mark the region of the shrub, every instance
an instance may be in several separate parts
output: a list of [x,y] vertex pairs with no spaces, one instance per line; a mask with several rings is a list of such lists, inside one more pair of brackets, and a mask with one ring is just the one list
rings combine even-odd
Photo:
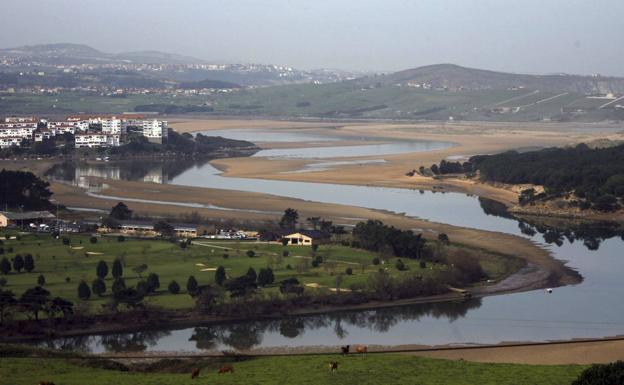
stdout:
[[114,261],[112,269],[112,274],[113,278],[117,279],[121,277],[123,274],[123,267],[120,259],[118,258]]
[[351,267],[347,267],[345,270],[345,274],[350,275],[354,274],[353,273],[353,269]]
[[624,383],[624,361],[616,361],[618,362],[607,364],[596,364],[584,370],[572,384],[573,385],[586,385],[619,384]]
[[0,279],[0,287],[4,287],[8,284],[8,280],[4,277],[3,277],[1,278]]
[[40,274],[37,279],[37,282],[39,286],[44,286],[46,282],[45,277],[43,274]]
[[117,241],[119,242],[123,242],[125,241],[125,237],[123,235],[119,235],[118,237],[117,235]]
[[401,259],[398,259],[396,262],[395,267],[396,265],[397,270],[401,271],[405,271],[407,268],[406,266]]
[[262,268],[264,269],[260,269],[257,280],[258,280],[258,284],[263,287],[273,283],[274,281],[274,274],[271,268],[265,268],[267,269]]
[[222,255],[223,259],[228,259],[229,258],[229,254],[227,253],[225,253]]
[[289,251],[287,250],[283,250],[282,252],[282,256],[284,257],[288,257],[289,255]]
[[249,279],[251,282],[255,283],[257,279],[257,274],[255,270],[251,267],[250,267],[247,272],[246,275]]
[[255,253],[253,250],[248,250],[246,253],[247,256],[251,258],[255,257],[256,254]]
[[160,283],[158,274],[154,273],[150,273],[148,276],[147,280],[148,292],[150,293],[154,293],[159,287],[160,289]]
[[9,274],[9,273],[11,270],[11,265],[8,259],[5,256],[0,262],[0,272],[5,275]]
[[92,292],[99,296],[100,298],[106,291],[106,285],[104,280],[99,278],[96,278],[92,283]]
[[226,272],[224,267],[223,266],[219,266],[215,272],[215,283],[220,286],[222,286],[226,279]]
[[425,269],[426,267],[426,262],[424,261],[420,261],[420,263],[419,264],[421,269]]
[[91,295],[91,291],[88,285],[83,281],[81,281],[77,289],[78,293],[78,297],[82,300],[87,300],[89,299]]
[[24,269],[29,273],[33,271],[35,267],[33,257],[31,254],[26,254],[24,258]]
[[379,265],[380,263],[380,258],[376,257],[374,259],[373,257],[372,264],[375,265]]
[[118,278],[114,280],[112,287],[112,292],[115,296],[116,295],[126,289],[126,287],[125,282],[123,278]]
[[179,294],[180,290],[180,287],[178,283],[174,280],[170,282],[168,286],[168,291],[172,294]]
[[102,260],[100,260],[97,265],[96,268],[96,274],[98,278],[103,279],[108,275],[108,266],[106,262]]
[[71,241],[70,238],[64,237],[62,239],[62,244],[65,245],[70,245]]
[[90,239],[89,238],[91,244],[96,244],[98,240],[97,237],[93,236],[91,236]]
[[14,257],[13,262],[13,269],[19,273],[21,272],[21,271],[24,267],[24,261],[23,257],[19,254],[18,254]]
[[189,294],[194,295],[198,292],[198,283],[194,276],[189,276],[186,287]]

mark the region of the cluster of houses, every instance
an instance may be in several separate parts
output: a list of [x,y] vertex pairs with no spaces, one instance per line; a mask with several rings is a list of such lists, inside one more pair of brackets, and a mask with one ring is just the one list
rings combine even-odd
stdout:
[[[62,233],[91,232],[95,231],[101,234],[113,234],[134,237],[150,238],[162,235],[156,227],[154,222],[133,220],[119,221],[113,226],[107,226],[99,222],[83,221],[70,221],[60,220],[53,214],[47,211],[38,211],[18,212],[0,211],[0,228],[10,227],[42,232],[58,231]],[[312,246],[317,243],[321,243],[327,240],[328,235],[317,230],[279,231],[249,231],[233,229],[219,229],[212,225],[180,223],[168,223],[172,228],[174,237],[189,239],[194,238],[200,238],[230,240],[258,240],[272,242],[282,242],[288,245]]]
[[76,148],[116,147],[124,143],[131,134],[140,135],[155,143],[162,143],[163,138],[167,137],[168,133],[167,122],[155,119],[147,119],[142,115],[123,114],[119,116],[103,115],[85,115],[69,116],[61,120],[54,120],[40,119],[34,116],[22,117],[6,117],[0,124],[0,148],[5,148],[39,142],[68,133],[73,135]]

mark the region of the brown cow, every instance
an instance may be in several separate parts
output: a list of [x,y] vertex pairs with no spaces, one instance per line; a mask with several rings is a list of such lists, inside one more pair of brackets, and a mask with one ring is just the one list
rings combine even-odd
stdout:
[[334,361],[330,362],[329,363],[329,368],[330,372],[333,372],[338,370],[338,362]]
[[199,368],[195,368],[192,370],[191,379],[194,379],[198,377],[200,372],[200,369]]
[[356,348],[356,352],[359,353],[367,353],[367,346],[365,345],[358,345]]
[[234,373],[234,367],[230,364],[225,364],[220,367],[218,371],[219,374],[230,372],[230,373]]
[[350,349],[350,345],[345,345],[347,346],[341,346],[341,350],[343,355],[347,355],[348,354]]

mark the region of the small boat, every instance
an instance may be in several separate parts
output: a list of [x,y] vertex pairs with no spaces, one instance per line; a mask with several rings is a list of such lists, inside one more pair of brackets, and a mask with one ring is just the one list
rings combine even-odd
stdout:
[[553,292],[553,289],[551,288],[547,288],[544,290],[546,291],[544,292],[549,294]]

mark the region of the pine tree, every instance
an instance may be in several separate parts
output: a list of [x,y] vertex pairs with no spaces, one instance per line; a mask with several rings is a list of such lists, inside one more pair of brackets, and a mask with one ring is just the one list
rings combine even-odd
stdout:
[[226,279],[226,272],[224,267],[223,266],[219,266],[215,272],[215,283],[219,285],[220,286],[222,286]]
[[98,278],[93,281],[92,286],[92,292],[101,297],[106,291],[106,285],[104,280],[100,278]]
[[196,293],[197,293],[198,287],[198,283],[194,276],[189,276],[186,287],[187,288],[187,292],[192,295]]
[[89,299],[91,295],[91,291],[89,287],[85,281],[81,281],[79,285],[78,286],[78,297],[82,300],[87,300]]
[[250,267],[247,272],[246,275],[250,280],[251,282],[255,283],[257,279],[257,274],[255,270],[251,267]]
[[112,269],[112,274],[113,278],[117,279],[123,276],[123,267],[120,259],[118,258],[114,261]]
[[40,274],[38,277],[37,282],[39,286],[44,286],[46,282],[45,277],[43,274]]
[[33,271],[35,267],[33,257],[31,254],[26,254],[24,258],[24,269],[29,273]]
[[8,259],[5,256],[0,262],[0,272],[2,272],[2,274],[7,275],[11,270],[11,265]]
[[13,269],[19,273],[21,272],[21,271],[24,267],[24,261],[23,257],[19,254],[18,254],[14,257],[13,262]]
[[105,279],[108,274],[108,266],[106,262],[102,260],[100,260],[97,265],[96,268],[96,275],[101,279]]
[[171,294],[178,294],[180,291],[180,287],[178,283],[174,280],[170,282],[168,286],[168,289]]
[[158,288],[160,288],[159,276],[155,273],[151,273],[148,275],[147,282],[148,292],[151,293],[155,292]]

